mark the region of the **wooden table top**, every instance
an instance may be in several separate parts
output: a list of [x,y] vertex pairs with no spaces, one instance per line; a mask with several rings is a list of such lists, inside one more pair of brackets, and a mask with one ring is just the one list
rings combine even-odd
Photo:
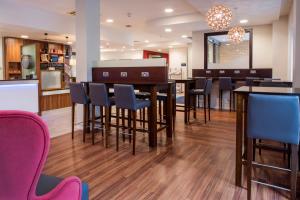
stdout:
[[278,87],[259,87],[251,86],[253,87],[246,86],[242,86],[242,87],[235,89],[234,92],[238,94],[240,93],[245,94],[253,93],[258,94],[269,94],[286,95],[299,95],[300,97],[300,88],[296,88]]

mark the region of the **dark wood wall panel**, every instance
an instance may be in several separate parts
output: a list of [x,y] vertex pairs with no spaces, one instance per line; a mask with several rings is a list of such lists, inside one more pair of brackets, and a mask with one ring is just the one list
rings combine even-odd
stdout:
[[54,95],[42,96],[41,99],[41,110],[44,111],[56,109],[67,107],[70,107],[71,105],[71,98],[69,93],[65,94],[60,94]]
[[214,78],[223,77],[231,77],[239,79],[244,79],[247,77],[269,78],[272,78],[272,69],[270,68],[262,68],[258,69],[193,69],[192,72],[192,76],[195,77],[210,77]]
[[[96,67],[92,69],[92,78],[93,82],[115,83],[126,84],[152,84],[167,83],[168,81],[168,68],[166,67],[106,67],[102,68],[98,67]],[[124,75],[126,74],[127,76]]]

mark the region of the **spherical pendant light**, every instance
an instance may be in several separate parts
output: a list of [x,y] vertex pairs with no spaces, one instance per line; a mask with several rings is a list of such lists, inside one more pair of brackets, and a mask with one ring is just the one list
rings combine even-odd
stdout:
[[206,19],[209,27],[215,31],[218,31],[223,30],[229,27],[230,24],[232,19],[232,12],[228,7],[221,5],[216,5],[209,9],[206,15]]
[[245,34],[245,29],[241,27],[235,27],[231,28],[228,32],[228,36],[229,40],[230,40],[235,43],[241,43],[239,42],[243,41]]

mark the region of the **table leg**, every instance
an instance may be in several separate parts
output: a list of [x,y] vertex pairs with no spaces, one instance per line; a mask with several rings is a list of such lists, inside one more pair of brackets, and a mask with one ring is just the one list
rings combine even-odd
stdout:
[[157,86],[153,85],[155,86],[151,86],[150,91],[150,99],[151,105],[149,109],[148,110],[148,120],[149,138],[149,146],[152,147],[156,147],[157,145]]
[[166,114],[167,130],[167,137],[172,138],[173,121],[173,109],[172,92],[172,85],[170,84],[168,84],[167,97],[167,102],[166,107],[167,105]]
[[242,187],[241,186],[242,172],[242,150],[243,140],[242,142],[243,136],[243,96],[239,94],[237,94],[237,105],[236,124],[236,159],[235,182],[236,186]]

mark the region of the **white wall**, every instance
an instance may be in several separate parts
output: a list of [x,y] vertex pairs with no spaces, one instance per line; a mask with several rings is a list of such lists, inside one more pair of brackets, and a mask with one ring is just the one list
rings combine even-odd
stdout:
[[291,75],[293,79],[294,87],[300,87],[300,75],[299,77],[300,71],[300,35],[300,2],[295,0],[292,7],[289,18],[289,27],[288,25],[289,33],[289,61],[288,61],[290,69],[290,75]]
[[132,51],[130,50],[122,52],[121,51],[111,52],[101,52],[101,50],[100,51],[101,56],[101,60],[111,60],[128,59],[143,59],[143,51],[141,50]]
[[182,77],[186,78],[187,76],[187,68],[189,67],[186,67],[182,68],[181,66],[182,63],[186,63],[184,64],[188,65],[188,48],[186,47],[182,48],[173,48],[169,50],[169,66],[170,70],[181,70],[181,67],[183,72]]
[[3,54],[3,39],[1,35],[0,37],[0,80],[3,80],[4,78],[4,65],[3,61],[4,63]]
[[263,25],[261,26],[257,26],[253,27],[253,68],[272,68],[272,52],[273,54],[272,47],[272,25]]
[[274,78],[279,77],[284,80],[291,80],[291,76],[289,75],[288,58],[288,17],[286,16],[284,17],[280,17],[280,19],[276,21],[273,22],[273,32],[272,43],[273,55],[272,53],[273,59],[272,57],[273,74]]

